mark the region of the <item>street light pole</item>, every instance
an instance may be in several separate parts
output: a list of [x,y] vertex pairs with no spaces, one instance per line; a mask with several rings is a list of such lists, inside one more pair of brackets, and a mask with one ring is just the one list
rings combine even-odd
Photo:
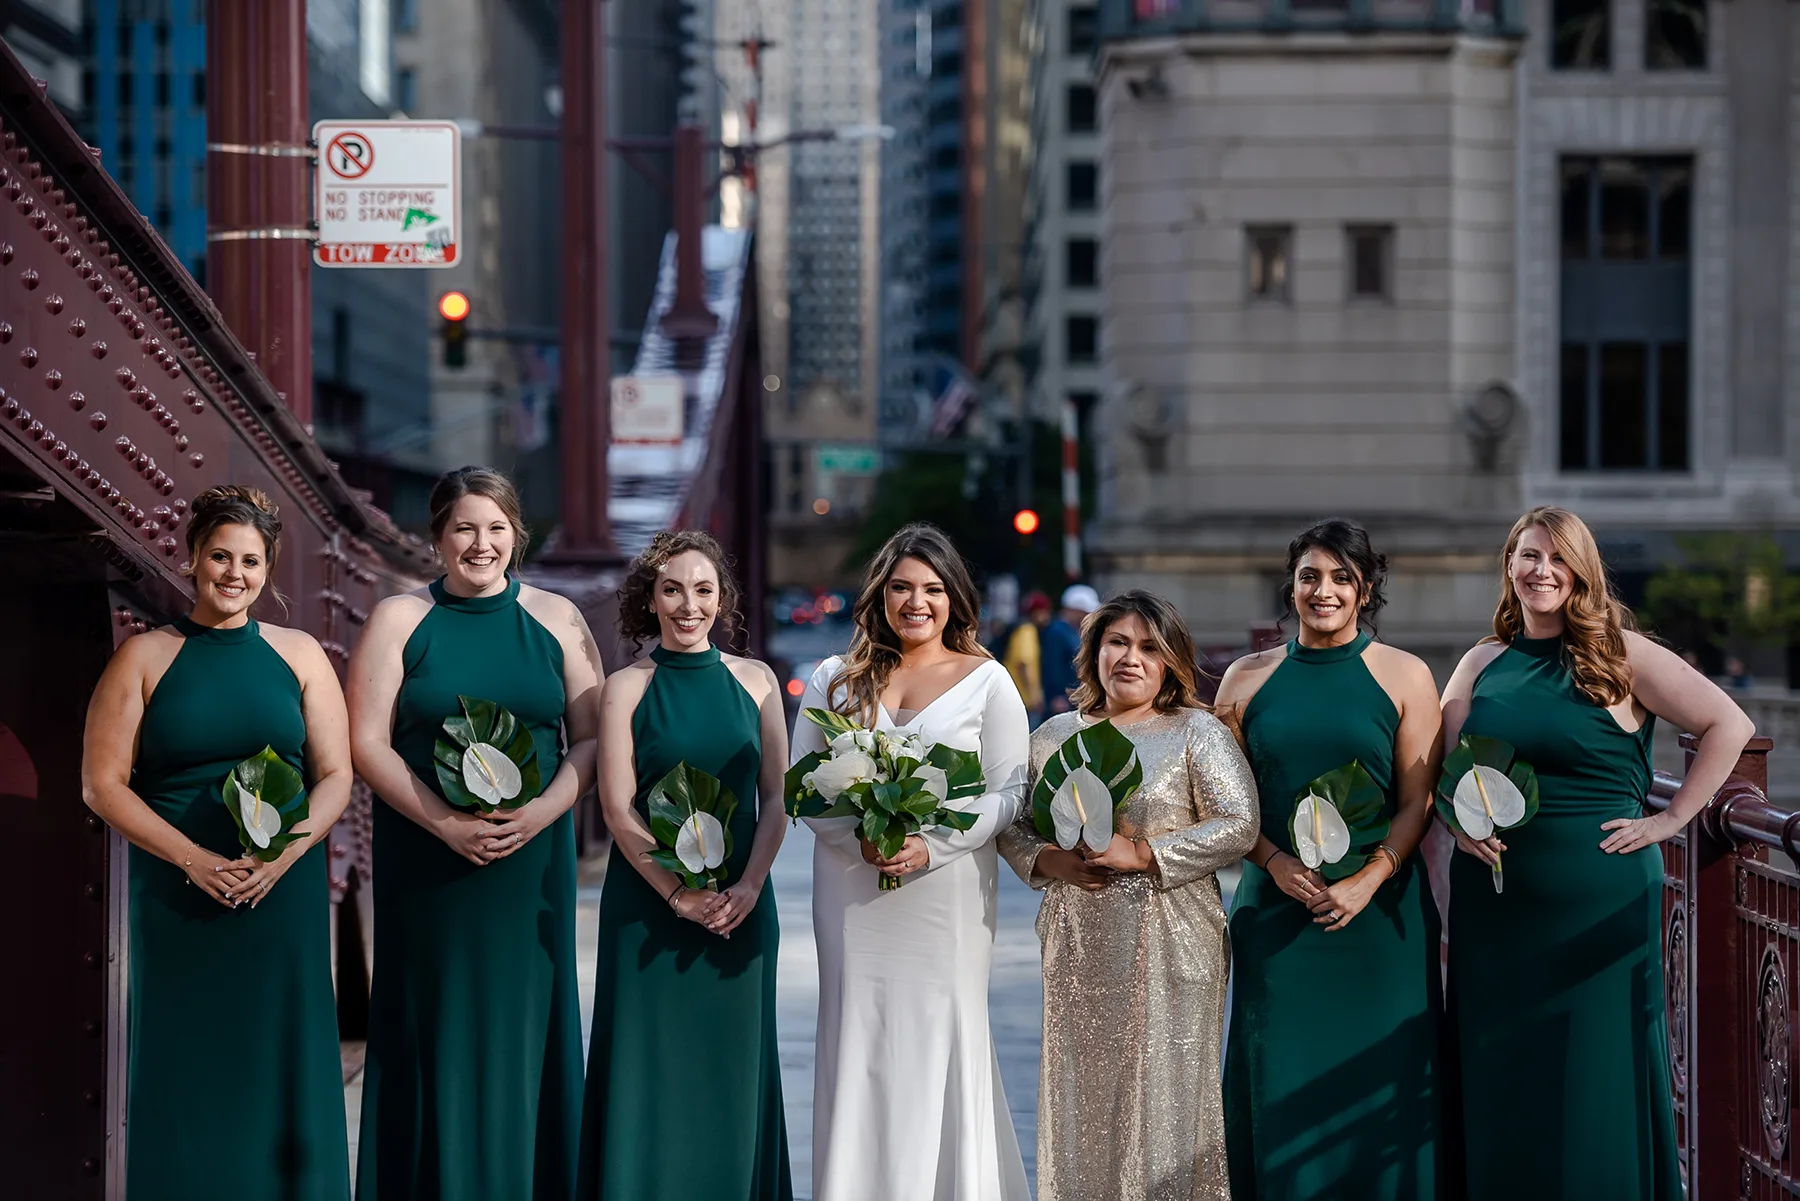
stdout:
[[560,353],[561,393],[561,528],[556,546],[545,558],[558,564],[600,566],[620,558],[612,537],[608,509],[607,449],[609,444],[610,362],[606,258],[606,130],[604,104],[605,0],[561,0],[561,81],[563,89],[561,201],[562,241],[567,254],[564,264]]
[[312,410],[310,178],[307,113],[307,42],[304,0],[209,0],[207,7],[207,287],[229,325],[300,422],[311,425]]

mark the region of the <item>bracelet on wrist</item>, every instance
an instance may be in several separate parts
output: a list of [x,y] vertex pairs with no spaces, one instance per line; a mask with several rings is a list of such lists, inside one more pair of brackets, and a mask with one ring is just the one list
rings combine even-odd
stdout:
[[678,877],[675,883],[665,898],[667,902],[673,910],[676,906],[675,898],[684,888],[683,883]]
[[1374,855],[1370,856],[1371,862],[1376,855],[1386,855],[1391,865],[1390,878],[1398,874],[1401,864],[1401,856],[1390,846],[1384,842],[1377,845]]

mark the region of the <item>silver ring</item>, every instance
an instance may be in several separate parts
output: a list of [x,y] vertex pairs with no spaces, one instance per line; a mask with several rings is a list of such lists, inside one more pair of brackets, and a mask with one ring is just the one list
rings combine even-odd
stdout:
[[1334,909],[1329,912],[1328,916],[1331,921],[1337,921],[1340,916],[1339,911]]

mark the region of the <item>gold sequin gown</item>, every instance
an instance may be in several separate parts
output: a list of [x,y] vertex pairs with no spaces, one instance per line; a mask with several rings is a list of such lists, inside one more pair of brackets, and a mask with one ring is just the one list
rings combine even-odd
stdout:
[[[1043,947],[1044,1005],[1037,1145],[1038,1201],[1229,1201],[1220,1082],[1221,1040],[1228,971],[1227,925],[1215,872],[1245,855],[1258,836],[1258,807],[1253,775],[1233,736],[1211,713],[1182,709],[1120,728],[1137,746],[1145,781],[1120,815],[1121,832],[1148,839],[1161,875],[1123,874],[1095,894],[1032,872],[1045,842],[1032,825],[1030,805],[998,839],[998,848],[1019,875],[1045,894],[1036,925]],[[1051,718],[1033,733],[1029,747],[1033,787],[1044,763],[1085,719],[1072,712]]]

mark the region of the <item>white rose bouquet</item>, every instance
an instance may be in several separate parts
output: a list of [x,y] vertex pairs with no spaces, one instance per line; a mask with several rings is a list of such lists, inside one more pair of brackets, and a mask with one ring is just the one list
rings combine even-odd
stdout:
[[[916,734],[895,730],[868,730],[836,712],[809,707],[801,715],[823,730],[830,740],[826,750],[805,756],[788,770],[784,784],[785,807],[792,818],[853,817],[859,820],[861,836],[874,845],[885,859],[897,855],[907,837],[938,826],[967,831],[977,815],[950,806],[952,802],[981,794],[986,786],[976,753],[926,742]],[[883,874],[879,887],[884,891],[900,888],[903,880]]]

